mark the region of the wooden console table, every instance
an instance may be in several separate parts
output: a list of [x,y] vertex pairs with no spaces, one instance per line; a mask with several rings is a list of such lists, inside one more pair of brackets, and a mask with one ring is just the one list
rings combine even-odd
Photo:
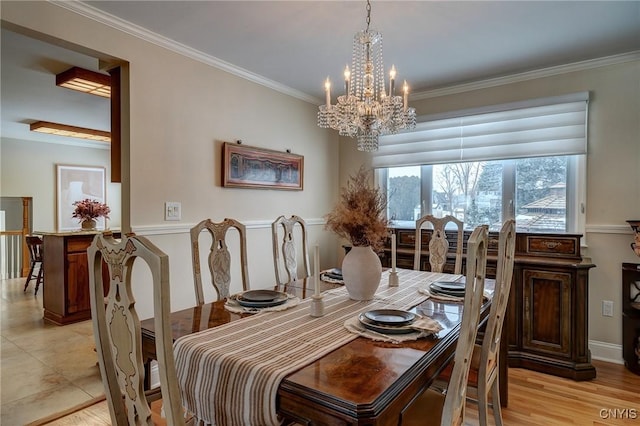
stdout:
[[[588,271],[595,266],[588,258],[582,258],[580,251],[580,234],[549,234],[517,233],[516,251],[512,286],[504,327],[507,338],[509,367],[520,367],[577,380],[593,379],[596,375],[588,346]],[[415,241],[415,229],[394,228],[397,240],[397,267],[413,268]],[[490,232],[487,277],[495,278],[498,242],[498,232]],[[429,270],[428,247],[431,231],[422,229],[421,269]],[[450,242],[449,258],[444,271],[453,273],[456,240],[453,231],[447,238]],[[388,243],[381,257],[383,266],[390,266],[390,246]],[[465,232],[464,245],[471,233]]]
[[40,232],[36,233],[42,235],[44,242],[44,273],[43,296],[44,320],[58,325],[62,325],[91,319],[88,261],[86,251],[98,231],[83,231],[81,232],[70,232],[54,233]]

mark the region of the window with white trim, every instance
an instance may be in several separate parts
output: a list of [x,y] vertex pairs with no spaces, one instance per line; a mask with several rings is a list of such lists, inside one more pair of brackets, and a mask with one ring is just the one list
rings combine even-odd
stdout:
[[574,94],[455,112],[445,115],[423,117],[414,131],[381,137],[379,150],[374,155],[373,164],[378,170],[377,176],[388,197],[388,216],[398,226],[413,226],[416,219],[426,214],[432,214],[439,217],[450,214],[464,221],[466,230],[481,224],[489,224],[492,230],[498,230],[505,219],[515,218],[518,232],[559,232],[584,233],[588,102],[588,92]]

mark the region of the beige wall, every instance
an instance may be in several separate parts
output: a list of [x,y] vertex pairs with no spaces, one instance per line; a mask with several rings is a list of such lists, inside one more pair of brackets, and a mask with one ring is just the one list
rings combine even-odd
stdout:
[[[249,261],[251,285],[257,288],[272,285],[275,279],[272,261],[270,223],[279,215],[297,214],[310,221],[310,244],[321,244],[321,266],[335,266],[337,247],[333,236],[322,229],[322,218],[336,198],[338,189],[338,162],[337,135],[315,126],[316,106],[248,81],[113,29],[46,2],[2,2],[2,19],[18,26],[49,35],[92,51],[99,56],[118,58],[128,63],[130,123],[128,155],[131,167],[124,170],[122,223],[126,230],[128,222],[136,233],[146,235],[171,257],[172,310],[190,306],[194,303],[188,228],[205,217],[217,221],[230,216],[248,224]],[[304,191],[230,189],[220,187],[221,164],[220,151],[222,141],[239,140],[248,145],[283,151],[288,149],[305,157]],[[164,222],[163,211],[165,201],[182,202],[182,221]],[[142,318],[150,315],[148,286],[141,286],[137,291]],[[239,281],[234,278],[231,290],[239,289]]]

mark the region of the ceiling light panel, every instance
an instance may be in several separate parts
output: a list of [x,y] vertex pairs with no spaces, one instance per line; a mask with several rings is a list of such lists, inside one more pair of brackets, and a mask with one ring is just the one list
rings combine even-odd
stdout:
[[77,67],[73,67],[68,70],[56,75],[56,85],[74,90],[107,98],[110,98],[111,91],[110,82],[110,76],[81,68]]
[[36,132],[61,136],[85,139],[95,141],[105,142],[109,143],[111,140],[110,132],[67,125],[43,121],[38,121],[30,124],[30,130]]

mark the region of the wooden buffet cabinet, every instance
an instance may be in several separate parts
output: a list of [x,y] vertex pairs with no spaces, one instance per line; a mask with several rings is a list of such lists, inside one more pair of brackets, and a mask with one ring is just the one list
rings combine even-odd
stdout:
[[86,320],[91,318],[88,260],[87,250],[97,232],[80,232],[47,233],[41,232],[44,242],[44,273],[45,281],[43,287],[44,320],[58,325],[63,325]]
[[[516,239],[516,252],[512,285],[504,329],[507,337],[509,367],[520,367],[577,380],[587,380],[596,377],[596,370],[592,364],[588,343],[588,271],[594,266],[588,258],[582,258],[580,251],[580,234],[546,234],[518,233]],[[415,238],[415,229],[396,228],[397,248],[396,265],[401,268],[413,269]],[[498,241],[498,233],[490,232],[487,277],[495,278]],[[431,230],[422,230],[421,270],[429,270],[428,247]],[[453,273],[456,239],[453,233],[446,238],[450,241],[449,260],[445,267],[445,272]],[[388,243],[381,257],[384,266],[390,266],[390,248]],[[465,244],[471,232],[465,232]]]

